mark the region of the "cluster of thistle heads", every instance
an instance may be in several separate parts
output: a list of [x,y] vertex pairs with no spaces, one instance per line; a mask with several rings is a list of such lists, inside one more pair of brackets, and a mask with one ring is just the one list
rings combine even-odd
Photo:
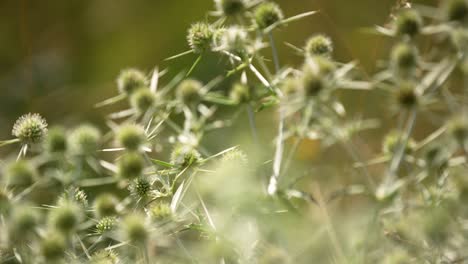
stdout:
[[[123,102],[128,108],[109,114],[105,125],[83,124],[69,128],[48,124],[40,114],[26,114],[17,120],[12,129],[13,139],[1,141],[0,146],[19,144],[18,151],[2,160],[0,180],[0,263],[339,263],[464,263],[468,257],[467,205],[468,199],[468,118],[466,114],[468,87],[468,0],[446,0],[439,7],[402,5],[395,9],[389,26],[374,28],[373,32],[392,40],[393,46],[376,73],[365,73],[356,62],[340,62],[334,59],[332,39],[323,33],[314,33],[301,44],[278,45],[273,38],[288,25],[313,15],[314,11],[288,17],[277,3],[264,0],[215,0],[214,20],[193,23],[188,30],[187,43],[190,50],[170,58],[193,54],[198,56],[189,71],[182,71],[163,84],[167,70],[156,69],[150,73],[134,69],[123,70],[117,78],[118,95],[95,105],[100,108]],[[320,188],[319,170],[314,168],[298,169],[295,153],[302,142],[318,142],[324,148],[336,148],[349,155],[350,162],[332,161],[338,178],[348,183]],[[248,115],[253,147],[257,156],[241,150],[243,146],[225,146],[224,150],[214,151],[203,145],[211,131],[225,128],[239,121],[235,118],[243,114]],[[350,114],[340,95],[352,91],[356,98],[363,96],[382,96],[383,110],[391,119],[362,119],[372,113]],[[190,77],[194,68],[203,63],[202,58],[207,53],[215,54],[225,61],[226,73],[206,83]],[[358,137],[361,131],[380,126],[391,132],[381,137],[383,148],[363,153],[362,149],[371,148]],[[255,115],[277,113],[275,137],[268,139],[258,138]],[[278,48],[288,48],[304,59],[299,66],[282,66]],[[352,213],[345,215],[334,209],[338,200],[348,200]],[[232,117],[216,114],[220,109],[232,109]],[[420,119],[430,128],[418,134]]]

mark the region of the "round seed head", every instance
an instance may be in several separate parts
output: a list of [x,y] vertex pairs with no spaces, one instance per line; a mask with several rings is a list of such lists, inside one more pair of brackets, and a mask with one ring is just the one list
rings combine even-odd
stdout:
[[127,179],[133,179],[141,176],[144,168],[144,161],[142,157],[137,153],[131,152],[123,155],[118,161],[118,175],[120,178]]
[[37,143],[43,140],[47,133],[47,124],[46,120],[36,113],[32,114],[33,113],[28,113],[18,118],[13,127],[12,131],[12,135],[19,139],[23,144]]
[[136,69],[126,69],[122,71],[121,72],[117,79],[117,83],[120,94],[121,93],[130,95],[131,94],[135,91],[140,88],[145,87],[148,85],[148,81],[144,73]]
[[71,132],[69,144],[70,142],[70,148],[73,154],[86,156],[87,155],[94,155],[97,151],[99,147],[99,143],[101,135],[98,129],[93,126],[89,125],[81,125]]
[[35,177],[36,179],[37,172],[35,168],[31,163],[25,160],[19,160],[7,165],[5,173],[7,179],[8,185],[20,188],[25,188],[33,184]]
[[121,126],[117,132],[116,136],[116,140],[119,146],[123,147],[128,150],[132,151],[136,151],[140,149],[143,144],[145,143],[147,138],[144,128],[138,125],[134,124],[126,124]]
[[395,30],[398,35],[412,37],[420,33],[421,29],[423,25],[423,21],[419,13],[413,10],[406,10],[399,14],[395,21]]
[[279,6],[275,3],[269,2],[264,2],[257,7],[254,12],[254,16],[255,22],[258,28],[262,30],[267,28],[271,26],[276,23],[280,22],[284,17],[283,13]]
[[320,34],[312,37],[308,40],[305,47],[306,55],[319,56],[324,56],[328,57],[332,55],[333,49],[333,44],[330,38],[324,35]]
[[312,72],[304,72],[304,73],[301,79],[301,83],[303,91],[306,96],[315,96],[319,94],[324,88],[325,87],[325,83],[322,77],[319,75]]
[[63,153],[66,151],[67,147],[67,140],[64,129],[60,127],[54,127],[48,131],[48,133],[44,141],[44,148],[47,152],[52,153]]
[[219,39],[219,43],[220,43],[219,47],[221,50],[225,50],[238,55],[244,55],[246,52],[248,44],[248,36],[247,31],[243,28],[236,26],[232,26],[228,28],[223,30],[222,29]]
[[241,13],[245,10],[246,7],[244,1],[246,0],[215,0],[215,2],[217,10],[221,11],[225,16],[232,16],[237,15]]
[[138,244],[145,243],[149,235],[149,232],[146,225],[145,220],[145,216],[137,214],[131,214],[126,217],[122,222],[122,226],[121,227],[124,235],[126,239],[132,243]]
[[400,43],[395,46],[392,50],[391,54],[391,58],[392,64],[395,70],[400,73],[408,73],[412,71],[416,67],[418,59],[417,50],[413,47],[405,43]]
[[204,85],[200,82],[196,80],[192,79],[188,79],[183,81],[178,85],[176,92],[176,97],[181,101],[185,103],[189,103],[194,102],[200,100],[201,94],[201,90],[203,86]]
[[118,200],[114,195],[107,193],[106,193],[99,195],[94,201],[94,209],[97,216],[97,217],[101,217],[112,216],[117,214],[117,210]]
[[153,220],[156,221],[166,220],[171,218],[173,214],[169,204],[165,203],[159,203],[151,207],[150,211],[150,215]]
[[117,219],[114,217],[105,217],[101,219],[100,219],[96,225],[96,232],[99,234],[103,234],[107,232],[112,231],[115,227],[117,223]]
[[403,108],[412,108],[416,106],[417,106],[419,99],[418,101],[418,96],[415,91],[414,87],[411,85],[403,85],[403,86],[399,88],[396,94],[396,99],[399,105]]
[[445,15],[447,20],[452,21],[457,21],[462,22],[467,19],[468,15],[468,1],[464,0],[448,0],[446,1],[445,2]]
[[144,113],[155,106],[156,101],[157,97],[155,93],[153,93],[150,89],[144,88],[140,88],[131,95],[130,99],[130,103],[133,109],[140,113]]
[[133,195],[139,199],[144,198],[145,198],[150,194],[151,188],[152,190],[151,183],[145,178],[139,177],[138,179],[137,177],[129,187],[129,189],[132,194]]
[[229,95],[230,99],[237,103],[244,103],[249,101],[250,99],[250,90],[248,86],[244,84],[238,83],[237,83],[232,86],[232,87]]
[[195,53],[202,53],[211,49],[213,43],[214,31],[212,27],[208,24],[203,22],[197,22],[190,27],[188,31],[187,40],[190,47]]
[[65,238],[61,235],[57,233],[53,233],[44,237],[42,241],[41,242],[41,252],[44,258],[48,261],[54,261],[59,259],[65,256],[66,247]]
[[82,216],[80,208],[75,204],[70,202],[62,203],[59,207],[53,209],[50,215],[50,222],[53,227],[57,230],[61,232],[65,235],[75,230],[81,221]]
[[23,206],[19,207],[15,207],[13,213],[11,222],[12,226],[11,230],[16,238],[21,238],[27,235],[32,231],[33,231],[37,224],[38,218],[36,213],[33,208],[29,208]]
[[201,157],[198,151],[195,149],[191,147],[183,145],[177,145],[173,150],[171,154],[171,163],[174,165],[181,167],[186,167],[195,164],[200,161]]

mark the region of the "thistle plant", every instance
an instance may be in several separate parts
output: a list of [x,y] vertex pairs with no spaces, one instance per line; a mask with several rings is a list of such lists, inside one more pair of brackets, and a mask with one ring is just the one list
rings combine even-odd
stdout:
[[[168,58],[165,64],[191,53],[198,57],[185,69],[155,67],[150,71],[127,68],[116,74],[116,96],[104,100],[95,106],[109,112],[103,124],[80,123],[68,128],[54,123],[49,131],[47,123],[39,114],[28,114],[20,117],[13,126],[13,139],[1,141],[0,145],[13,149],[15,142],[22,145],[0,161],[0,263],[370,263],[466,263],[468,182],[467,178],[468,140],[467,98],[468,50],[468,2],[464,0],[446,0],[436,7],[411,4],[402,0],[392,12],[390,23],[367,30],[389,40],[388,56],[379,59],[375,72],[365,72],[357,61],[342,61],[334,51],[337,39],[321,32],[312,32],[299,43],[279,43],[277,36],[315,13],[310,11],[291,16],[272,0],[214,0],[211,16],[190,25],[186,35],[188,51]],[[202,57],[210,55],[220,59],[218,77],[208,80],[192,75],[195,66],[204,67]],[[280,52],[283,48],[295,51],[301,61],[296,65],[285,64]],[[379,111],[357,110],[351,106],[361,98],[379,106]],[[248,140],[237,140],[231,136],[236,126],[250,131]],[[117,103],[119,109],[111,112],[107,107]]]

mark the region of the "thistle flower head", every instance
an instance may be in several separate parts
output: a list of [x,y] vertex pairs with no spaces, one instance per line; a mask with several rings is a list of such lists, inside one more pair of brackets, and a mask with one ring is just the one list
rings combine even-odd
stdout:
[[452,21],[457,21],[462,22],[467,19],[468,15],[468,1],[464,0],[446,0],[448,1],[444,1],[445,7],[444,6],[445,12],[445,16],[447,20]]
[[28,113],[18,118],[13,127],[12,131],[12,135],[19,139],[22,143],[26,144],[37,143],[43,140],[47,133],[47,123],[45,119],[36,113],[32,114],[33,113]]
[[415,107],[418,103],[419,99],[413,85],[409,84],[404,84],[400,87],[399,87],[396,93],[396,100],[399,105],[403,108],[411,108]]
[[65,130],[61,127],[54,127],[48,131],[47,135],[44,141],[44,149],[49,153],[64,153],[67,149],[67,139],[65,134]]
[[225,16],[233,16],[237,15],[241,13],[245,10],[246,7],[245,0],[215,0],[215,2],[217,10],[221,11]]
[[181,167],[186,167],[195,164],[201,160],[201,156],[197,150],[192,147],[184,145],[178,145],[176,146],[175,146],[171,154],[171,163],[174,165]]
[[307,40],[305,48],[306,54],[306,55],[319,56],[327,56],[327,57],[331,56],[331,55],[333,51],[333,44],[330,38],[324,35],[320,34],[315,36],[314,36]]
[[99,147],[99,143],[101,135],[98,129],[93,126],[89,125],[81,125],[74,130],[70,135],[70,149],[73,154],[80,155],[91,155],[91,156],[95,154]]
[[38,222],[38,217],[34,209],[23,206],[14,208],[11,222],[12,226],[11,231],[14,232],[14,237],[21,238],[27,235],[32,231],[33,231],[36,226]]
[[145,87],[149,84],[147,78],[144,73],[136,69],[124,69],[119,75],[117,79],[117,83],[120,94],[121,93],[130,95],[131,94],[135,91],[140,88]]
[[139,177],[135,179],[129,187],[131,194],[140,199],[142,198],[146,198],[150,193],[152,188],[151,185],[151,184],[147,179],[142,177]]
[[243,84],[239,83],[235,83],[232,87],[230,92],[229,95],[230,99],[237,103],[244,103],[249,101],[250,99],[250,90],[248,85]]
[[150,90],[151,89],[143,88],[139,88],[141,89],[137,89],[131,96],[130,99],[130,103],[133,109],[137,111],[139,113],[144,113],[155,106],[157,99],[157,95]]
[[91,256],[90,263],[91,264],[116,264],[121,263],[117,254],[114,252],[110,250],[100,250]]
[[153,205],[150,209],[150,218],[151,216],[152,220],[157,221],[166,220],[171,218],[173,214],[169,204],[163,202]]
[[228,51],[237,55],[241,55],[243,56],[246,52],[248,44],[248,35],[247,31],[243,28],[238,26],[231,26],[222,30],[218,39],[219,43],[219,49]]
[[64,235],[74,231],[81,222],[82,214],[81,210],[79,206],[72,202],[65,202],[60,205],[56,208],[52,209],[49,215],[50,219],[50,223],[52,227],[53,227],[58,231],[63,233]]
[[257,7],[254,12],[254,19],[257,27],[261,30],[263,30],[271,26],[276,23],[280,22],[284,17],[283,13],[279,6],[275,3],[269,2],[264,2]]
[[119,202],[117,198],[113,195],[108,193],[103,193],[98,196],[94,201],[93,208],[94,206],[95,214],[99,217],[103,217],[116,215],[117,213],[117,207]]
[[44,258],[48,261],[55,261],[61,258],[65,255],[66,248],[66,244],[64,236],[56,232],[46,235],[41,242],[41,252]]
[[5,173],[8,184],[12,186],[23,188],[30,186],[34,181],[37,175],[36,168],[29,162],[25,160],[19,160],[7,165]]
[[400,43],[393,47],[391,54],[391,62],[396,72],[404,74],[408,74],[415,68],[417,64],[418,58],[417,50],[412,46],[408,44],[404,43]]
[[210,24],[203,22],[198,22],[191,25],[188,31],[187,40],[190,47],[195,53],[202,53],[211,49],[213,44],[214,36],[214,30]]
[[310,71],[311,72],[304,72],[301,78],[301,84],[302,90],[306,96],[315,96],[319,94],[325,87],[325,83],[323,77],[315,73]]
[[133,179],[142,175],[144,167],[144,161],[140,154],[134,152],[130,152],[121,156],[119,160],[117,165],[118,169],[118,175],[120,178],[127,179]]
[[96,225],[96,232],[99,234],[103,234],[107,232],[111,231],[116,227],[117,223],[117,218],[110,216],[106,216],[108,217],[102,217],[104,218],[100,219]]
[[292,96],[297,94],[301,91],[300,89],[301,85],[299,80],[295,77],[287,77],[281,82],[280,87],[281,90],[286,97],[288,96]]
[[421,29],[423,25],[423,21],[419,13],[414,10],[405,10],[399,14],[395,21],[395,30],[398,35],[403,36],[407,36],[412,37],[420,33]]
[[147,139],[145,131],[143,127],[139,125],[133,124],[123,124],[118,130],[116,134],[116,140],[119,146],[123,147],[128,150],[132,151],[136,151],[140,149],[142,145],[146,142]]
[[204,85],[200,82],[196,80],[192,79],[186,79],[179,84],[176,91],[176,96],[181,102],[188,103],[195,102],[199,100],[201,95],[201,90],[203,86]]
[[87,195],[84,191],[78,188],[75,188],[73,192],[73,195],[74,201],[81,205],[86,206],[87,206],[88,202]]
[[149,231],[147,227],[144,215],[132,214],[125,217],[121,223],[121,228],[123,232],[125,239],[135,244],[141,244],[145,243],[149,235]]

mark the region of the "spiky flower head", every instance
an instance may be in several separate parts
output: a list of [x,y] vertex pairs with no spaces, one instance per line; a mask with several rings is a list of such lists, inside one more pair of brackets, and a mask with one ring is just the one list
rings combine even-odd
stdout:
[[75,201],[79,204],[83,206],[87,206],[88,202],[87,195],[84,191],[78,188],[75,188],[73,192],[73,196],[74,200]]
[[119,160],[117,165],[118,169],[118,176],[124,179],[133,179],[137,177],[141,176],[144,168],[144,161],[140,154],[134,152],[130,152],[121,156]]
[[301,84],[302,90],[306,96],[313,96],[311,97],[318,95],[325,87],[325,82],[321,75],[315,73],[310,71],[311,72],[304,72],[301,78]]
[[263,30],[271,26],[276,23],[280,22],[284,17],[283,13],[279,6],[275,3],[271,2],[264,2],[257,7],[254,12],[254,16],[255,22],[257,26],[260,30]]
[[144,129],[142,126],[134,124],[123,124],[118,130],[116,134],[116,140],[119,146],[123,147],[128,150],[133,151],[138,151],[141,147],[147,140],[146,134]]
[[47,133],[47,123],[45,119],[36,113],[28,113],[18,118],[13,127],[12,131],[12,135],[19,139],[23,144],[37,143],[43,140]]
[[132,183],[129,187],[130,193],[139,199],[144,198],[145,198],[150,194],[151,190],[152,189],[151,184],[147,179],[142,177],[137,177]]
[[391,61],[392,65],[396,72],[403,74],[408,74],[417,66],[418,56],[416,48],[406,43],[400,43],[393,47],[391,54]]
[[137,111],[139,113],[144,113],[155,106],[157,99],[157,95],[147,88],[141,88],[136,91],[131,95],[130,99],[130,103],[133,109]]
[[131,94],[135,91],[140,88],[145,87],[148,85],[148,80],[144,73],[139,70],[135,69],[124,69],[119,75],[117,79],[117,83],[120,94],[121,93],[130,95]]
[[173,215],[172,211],[169,204],[167,203],[162,202],[154,205],[150,208],[150,216],[152,220],[157,221],[165,220],[170,219]]
[[25,188],[31,185],[34,181],[37,175],[36,169],[31,162],[24,160],[17,160],[7,165],[5,173],[8,184],[15,187],[21,188]]
[[248,85],[240,83],[235,83],[232,87],[230,92],[229,95],[230,99],[237,103],[245,103],[249,101],[250,99],[250,89]]
[[297,95],[301,90],[301,86],[300,82],[298,78],[289,76],[290,77],[285,78],[280,84],[280,88],[284,96],[288,97],[289,96]]
[[145,243],[149,235],[149,231],[146,222],[146,216],[142,215],[135,213],[136,214],[131,214],[125,217],[121,224],[121,228],[125,239],[134,244],[141,244]]
[[101,218],[96,225],[96,232],[99,234],[103,234],[107,232],[111,231],[116,227],[117,223],[117,218],[115,217],[109,216]]
[[466,20],[468,16],[468,1],[466,0],[448,0],[444,2],[445,6],[444,8],[445,10],[445,15],[447,20],[452,21],[457,21],[462,22]]
[[317,35],[311,37],[311,38],[307,40],[305,48],[306,54],[306,55],[319,56],[327,56],[327,57],[331,56],[331,55],[333,51],[333,44],[330,38],[329,37],[322,34]]
[[200,98],[203,85],[200,81],[192,79],[186,79],[179,84],[176,90],[176,97],[181,101],[185,103],[189,103],[198,101]]
[[61,127],[53,127],[53,128],[49,130],[46,137],[45,136],[44,145],[44,149],[49,153],[64,153],[67,149],[67,144],[68,146],[65,130]]
[[423,21],[419,13],[414,10],[405,10],[399,14],[395,21],[395,31],[398,35],[405,36],[413,37],[418,34],[419,34],[423,25]]
[[82,212],[80,207],[76,204],[72,202],[65,202],[61,204],[56,208],[52,209],[49,215],[50,219],[50,223],[52,227],[54,227],[57,231],[61,232],[65,235],[70,233],[74,231],[81,222],[82,218]]
[[119,202],[117,198],[113,195],[108,193],[103,193],[98,196],[94,201],[94,205],[93,205],[95,212],[95,214],[99,217],[103,217],[116,215],[117,213],[117,207]]
[[184,145],[179,145],[175,146],[171,154],[171,163],[179,167],[187,167],[191,165],[195,164],[201,160],[201,156],[199,152],[195,149],[192,147]]
[[89,125],[81,125],[71,132],[70,137],[70,149],[73,154],[86,156],[87,155],[94,155],[97,151],[99,147],[99,143],[101,135],[99,130],[93,126]]
[[33,231],[36,226],[38,222],[38,217],[34,209],[29,207],[21,206],[14,208],[11,220],[11,226],[10,231],[12,231],[15,237],[19,239],[27,235],[32,231]]
[[238,26],[231,26],[221,31],[219,38],[219,45],[218,49],[225,50],[237,55],[242,56],[246,54],[247,49],[249,40],[247,31],[243,28]]
[[41,252],[44,258],[48,261],[55,261],[65,256],[66,246],[66,242],[64,236],[61,234],[54,232],[55,233],[48,234],[45,236],[41,242]]
[[213,44],[214,36],[214,30],[210,24],[203,22],[198,22],[193,24],[192,24],[188,31],[187,40],[190,47],[195,53],[202,53],[211,49]]
[[414,86],[411,84],[406,83],[404,84],[403,84],[397,89],[396,94],[396,98],[395,98],[400,107],[405,108],[411,108],[416,107],[419,101],[419,97],[415,90]]
[[225,16],[234,16],[240,14],[245,10],[246,6],[245,0],[215,0],[215,2],[217,10],[221,11]]
[[92,255],[90,260],[90,264],[114,264],[121,263],[117,254],[114,252],[110,250],[101,250]]

